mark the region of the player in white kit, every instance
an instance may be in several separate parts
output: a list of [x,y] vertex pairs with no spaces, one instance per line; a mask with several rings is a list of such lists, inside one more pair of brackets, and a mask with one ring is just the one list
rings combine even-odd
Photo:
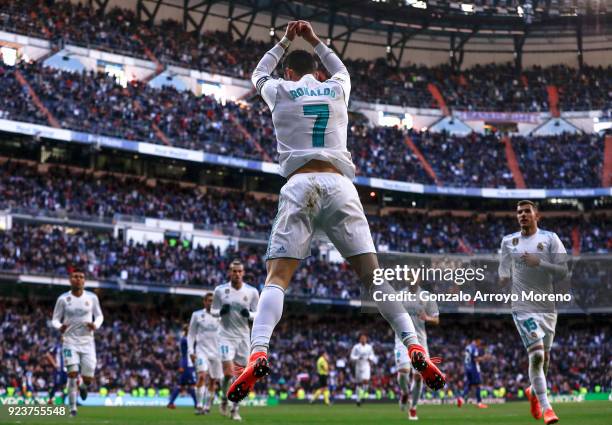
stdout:
[[554,302],[545,301],[540,303],[524,301],[522,295],[532,291],[537,294],[550,295],[554,294],[554,283],[563,279],[568,273],[566,251],[559,237],[553,232],[546,231],[538,228],[539,215],[536,205],[530,201],[519,201],[517,205],[517,218],[521,231],[506,236],[502,239],[499,273],[502,284],[512,280],[512,293],[518,295],[518,301],[512,303],[513,318],[529,356],[529,376],[532,385],[525,391],[531,405],[531,412],[535,419],[541,419],[543,415],[546,425],[558,422],[558,418],[552,408],[547,397],[546,373],[548,369],[551,348],[555,332],[557,316]]
[[[422,390],[422,381],[421,376],[417,373],[412,373],[410,360],[402,343],[396,335],[395,340],[395,360],[398,371],[398,382],[402,393],[400,399],[400,409],[403,410],[408,406],[408,416],[409,420],[418,420],[417,411],[416,411]],[[403,305],[405,309],[410,315],[414,324],[420,344],[428,351],[427,334],[426,325],[439,325],[439,310],[436,301],[427,297],[428,291],[423,290],[418,283],[414,284],[405,289],[414,295],[414,300],[403,301]],[[410,399],[410,392],[412,396]]]
[[252,320],[257,309],[259,298],[259,292],[252,286],[247,284],[243,281],[244,273],[244,267],[239,260],[234,260],[230,265],[230,282],[216,287],[214,291],[213,302],[211,311],[214,316],[220,317],[220,324],[218,336],[218,347],[222,362],[223,369],[222,390],[223,394],[220,411],[223,415],[230,416],[235,420],[241,420],[238,403],[233,403],[231,412],[228,408],[228,401],[226,393],[237,369],[246,365],[248,360],[250,347],[249,328],[249,320]]
[[71,414],[76,417],[77,409],[77,382],[79,371],[83,382],[80,388],[80,395],[84,401],[87,397],[87,388],[93,383],[96,364],[96,355],[94,337],[94,331],[100,328],[103,322],[103,317],[98,298],[94,293],[84,290],[85,280],[85,275],[82,270],[74,268],[69,275],[71,290],[59,296],[56,302],[52,318],[52,326],[60,331],[63,336],[63,351],[64,361],[68,374],[68,390]]
[[362,398],[363,396],[367,397],[369,393],[369,384],[371,376],[371,362],[375,361],[374,351],[372,346],[367,341],[367,335],[362,333],[359,337],[359,343],[352,348],[350,355],[350,360],[355,364],[356,401],[357,407],[361,406]]
[[[272,332],[282,315],[285,292],[300,261],[310,255],[310,244],[315,232],[324,232],[356,272],[365,288],[372,295],[375,270],[379,268],[377,256],[365,214],[356,189],[352,182],[355,175],[355,168],[347,148],[348,106],[351,87],[350,76],[345,66],[335,53],[321,42],[307,21],[293,21],[288,23],[286,33],[282,40],[266,53],[252,73],[252,82],[270,109],[276,134],[281,176],[288,179],[280,192],[278,212],[272,227],[266,256],[267,276],[251,335],[251,355],[247,367],[230,388],[228,396],[234,402],[244,398],[257,381],[269,373],[267,351]],[[408,349],[413,363],[432,388],[438,389],[444,387],[445,377],[429,359],[420,344],[409,316],[398,303],[376,303],[379,310]],[[297,34],[314,48],[314,52],[331,75],[329,80],[321,82],[314,77],[318,64],[313,55],[303,50],[295,50],[286,55],[284,62],[284,79],[272,79],[271,74]],[[387,293],[394,291],[386,280],[375,289]]]
[[188,352],[193,364],[195,365],[197,376],[196,388],[197,410],[197,414],[206,414],[210,412],[210,407],[214,400],[216,388],[219,381],[223,376],[217,335],[219,331],[219,318],[212,315],[211,310],[213,299],[213,293],[208,293],[203,298],[203,309],[195,311],[191,317],[188,334]]

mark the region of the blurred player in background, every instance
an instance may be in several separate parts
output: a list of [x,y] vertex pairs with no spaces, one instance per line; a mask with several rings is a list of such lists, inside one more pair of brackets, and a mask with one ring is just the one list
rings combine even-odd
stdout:
[[360,407],[364,396],[367,400],[369,393],[369,384],[371,377],[371,362],[375,361],[374,351],[371,344],[367,343],[367,335],[363,332],[359,337],[359,341],[352,349],[350,355],[350,360],[355,364],[356,403]]
[[192,398],[195,406],[197,410],[198,405],[196,395],[194,388],[195,382],[194,369],[188,351],[188,337],[187,339],[188,328],[186,324],[183,328],[183,334],[179,342],[180,355],[179,366],[178,370],[179,374],[178,385],[176,385],[171,393],[170,399],[167,408],[172,409],[176,409],[175,402],[180,393],[187,391]]
[[52,318],[52,326],[60,331],[63,336],[63,343],[62,347],[65,364],[68,372],[68,391],[71,417],[77,415],[77,380],[80,372],[82,382],[79,388],[82,400],[86,400],[88,387],[92,385],[97,361],[96,356],[94,337],[94,331],[100,328],[103,322],[103,317],[98,298],[94,293],[84,290],[85,282],[84,270],[73,266],[69,275],[71,290],[59,296],[56,302]]
[[54,369],[53,381],[50,386],[48,404],[54,404],[54,399],[56,391],[60,391],[62,395],[62,404],[64,404],[65,394],[63,390],[67,383],[67,375],[64,361],[61,336],[54,345],[53,344],[47,352],[45,358]]
[[467,399],[468,399],[470,390],[475,388],[478,408],[487,408],[488,406],[482,402],[480,386],[482,382],[481,375],[480,362],[490,359],[490,355],[483,352],[480,339],[474,339],[466,347],[464,353],[464,373],[465,377],[464,384],[464,390],[462,396],[457,398],[457,406],[461,408]]
[[219,321],[218,317],[214,317],[211,312],[211,308],[213,300],[213,293],[208,293],[203,298],[203,309],[195,311],[191,317],[188,334],[188,350],[190,358],[196,369],[197,377],[196,387],[197,409],[197,414],[206,414],[210,412],[210,407],[214,400],[217,383],[222,377],[222,368],[220,359],[217,335],[219,330]]
[[[252,74],[252,82],[270,109],[277,139],[281,175],[288,179],[280,192],[278,212],[272,227],[266,256],[267,276],[258,312],[253,324],[249,364],[230,388],[228,395],[232,401],[241,401],[259,380],[270,372],[267,358],[270,338],[282,315],[285,292],[301,260],[309,256],[311,241],[316,231],[324,232],[355,271],[367,291],[372,292],[375,274],[380,267],[367,220],[358,193],[352,181],[355,175],[355,167],[347,147],[348,107],[351,88],[350,75],[339,57],[316,36],[310,23],[303,21],[293,21],[288,23],[285,35],[259,62]],[[408,349],[412,363],[432,388],[439,389],[445,385],[445,377],[429,358],[420,344],[409,315],[395,302],[376,302],[378,309]],[[284,62],[284,79],[273,79],[271,75],[297,34],[313,47],[315,52],[332,78],[323,82],[316,80],[317,62],[312,53],[302,50],[295,50],[286,55]],[[392,292],[390,285],[385,281],[376,286],[377,291]]]
[[316,365],[318,380],[317,389],[314,393],[311,400],[311,404],[317,401],[321,394],[323,395],[325,404],[330,406],[330,397],[329,384],[328,380],[330,371],[329,360],[328,354],[324,350],[317,360]]
[[[417,411],[417,407],[422,391],[423,382],[421,376],[417,372],[412,373],[410,360],[403,344],[396,335],[395,340],[395,359],[398,370],[398,382],[401,390],[400,405],[400,409],[403,410],[408,406],[408,415],[410,420],[418,420]],[[405,289],[415,295],[415,301],[405,301],[403,305],[405,309],[410,315],[414,324],[418,337],[420,343],[428,353],[427,331],[426,325],[439,325],[439,311],[438,306],[435,300],[422,301],[421,298],[429,292],[422,289],[419,283],[414,284]]]
[[230,282],[217,286],[214,291],[212,310],[213,315],[220,318],[220,328],[218,336],[219,350],[223,366],[222,397],[220,408],[221,413],[235,420],[241,420],[238,403],[233,403],[231,411],[228,410],[228,400],[226,394],[235,372],[246,365],[248,361],[250,345],[249,330],[249,320],[253,320],[259,301],[259,292],[252,286],[247,284],[243,281],[244,275],[244,265],[238,260],[233,260],[229,268]]
[[557,318],[555,302],[546,302],[536,303],[523,301],[522,294],[532,292],[546,296],[554,294],[554,283],[565,278],[568,274],[566,250],[557,234],[538,228],[539,215],[537,207],[532,201],[524,200],[518,202],[516,212],[520,231],[504,237],[501,244],[501,255],[498,273],[503,284],[512,281],[512,293],[518,295],[519,301],[511,303],[513,318],[529,357],[529,375],[531,386],[525,390],[530,403],[532,417],[538,420],[543,417],[546,424],[554,424],[559,420],[548,400],[546,379],[550,358],[550,351],[554,337]]

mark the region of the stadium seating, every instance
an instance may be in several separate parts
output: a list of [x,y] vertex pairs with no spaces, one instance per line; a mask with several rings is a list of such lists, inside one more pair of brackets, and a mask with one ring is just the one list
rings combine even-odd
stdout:
[[[181,187],[178,183],[157,181],[153,187],[141,178],[92,172],[81,169],[51,166],[43,173],[34,163],[0,162],[0,208],[8,208],[42,214],[87,217],[91,220],[112,218],[117,214],[140,217],[161,218],[195,223],[198,228],[218,230],[228,235],[239,235],[266,239],[277,208],[277,201],[271,197],[257,199],[251,195],[236,191],[197,187]],[[497,251],[501,236],[514,232],[516,227],[514,217],[477,216],[463,217],[446,214],[399,211],[384,216],[370,215],[369,219],[375,243],[394,251],[428,253],[456,253],[463,252],[488,253]],[[612,248],[612,231],[605,226],[606,216],[594,214],[589,216],[568,218],[543,218],[542,226],[559,234],[568,250],[573,248],[572,232],[575,227],[580,237],[579,248],[584,252],[609,252]]]
[[[393,356],[393,337],[388,326],[378,316],[330,315],[326,319],[293,314],[284,317],[271,342],[273,368],[266,387],[258,384],[256,391],[276,390],[277,394],[287,391],[289,398],[297,398],[297,389],[314,390],[316,381],[314,365],[319,354],[324,350],[330,355],[335,375],[335,395],[345,394],[345,390],[354,390],[352,368],[347,360],[359,330],[367,330],[378,360],[373,368],[371,393],[381,389],[385,398],[398,393]],[[117,304],[111,300],[111,292],[100,297],[106,323],[96,332],[96,345],[98,362],[97,385],[113,392],[122,390],[128,393],[141,387],[156,390],[174,387],[179,362],[178,341],[183,323],[188,321],[190,312],[176,307],[129,304]],[[13,387],[19,389],[26,371],[33,373],[34,393],[46,391],[51,386],[54,370],[43,358],[56,342],[59,334],[47,325],[52,313],[52,301],[34,300],[30,303],[16,303],[4,298],[0,303],[0,350],[4,367],[0,372],[0,388]],[[552,394],[571,394],[583,387],[593,391],[597,385],[603,393],[610,390],[605,368],[590,367],[594,364],[607,364],[606,342],[611,332],[609,324],[580,322],[564,319],[557,329],[554,350],[555,361],[551,363],[548,378]],[[483,363],[483,389],[491,394],[493,389],[506,388],[506,399],[516,398],[519,390],[525,387],[525,376],[517,375],[517,370],[527,370],[524,350],[510,317],[489,318],[485,321],[465,318],[456,324],[472,331],[470,337],[481,337],[486,349],[497,360]],[[449,379],[446,389],[457,393],[463,387],[463,348],[468,342],[464,332],[458,332],[456,327],[444,324],[429,331],[429,345],[444,357]]]
[[[412,65],[399,68],[388,65],[384,59],[370,62],[356,60],[347,62],[353,81],[353,99],[379,103],[436,108],[435,102],[427,90],[427,83],[437,84],[450,108],[461,110],[473,110],[539,112],[548,112],[547,85],[556,85],[560,95],[560,108],[565,111],[610,109],[612,105],[609,94],[612,89],[612,68],[585,66],[581,72],[564,65],[559,65],[547,68],[533,67],[517,73],[511,64],[477,66],[455,73],[446,65],[429,68]],[[31,35],[147,59],[153,54],[162,63],[175,65],[243,78],[247,78],[270,43],[249,39],[233,40],[227,32],[207,32],[199,36],[192,32],[185,32],[179,22],[167,20],[152,26],[138,22],[133,11],[113,7],[102,16],[86,6],[65,1],[55,1],[52,13],[44,0],[31,0],[16,2],[1,0],[0,5],[0,29]],[[385,81],[385,84],[369,84],[372,80]]]
[[[81,131],[161,144],[168,142],[175,146],[231,156],[261,160],[275,160],[277,156],[271,116],[261,101],[247,107],[229,101],[224,106],[210,97],[197,97],[190,92],[181,92],[171,87],[156,89],[139,82],[130,83],[126,88],[119,86],[110,75],[87,72],[81,74],[51,69],[35,64],[22,63],[16,68],[0,65],[0,80],[14,89],[20,98],[8,97],[0,101],[5,118],[47,124],[47,118],[35,108],[28,94],[15,82],[15,73],[20,72],[29,83],[45,106],[54,114],[62,127]],[[406,137],[411,137],[431,164],[442,185],[464,187],[514,187],[514,181],[498,136],[471,135],[462,137],[381,127],[369,127],[358,117],[351,121],[349,146],[360,175],[429,184],[434,183],[414,154],[405,144]],[[520,169],[524,169],[528,187],[600,187],[601,181],[603,138],[596,136],[579,137],[563,135],[546,138],[514,138],[512,142],[518,148]],[[161,138],[152,125],[157,126],[166,137]],[[531,146],[531,139],[535,148],[527,153],[526,146]],[[572,150],[577,142],[583,149]]]

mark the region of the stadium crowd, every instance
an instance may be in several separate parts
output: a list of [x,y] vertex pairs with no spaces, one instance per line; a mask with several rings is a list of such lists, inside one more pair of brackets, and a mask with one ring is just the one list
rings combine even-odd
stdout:
[[[464,137],[453,136],[446,133],[431,133],[427,132],[419,133],[415,132],[413,138],[415,143],[434,169],[437,177],[443,185],[467,187],[497,187],[514,188],[515,185],[512,174],[508,167],[504,149],[504,145],[496,135],[479,135],[473,132],[470,136]],[[568,180],[568,186],[573,181]],[[551,150],[555,150],[555,146]]]
[[[41,275],[66,276],[68,264],[85,264],[90,278],[124,284],[186,285],[211,289],[227,280],[226,269],[233,258],[240,258],[247,267],[247,281],[261,288],[265,280],[264,246],[243,244],[238,247],[231,245],[224,250],[212,245],[194,245],[191,241],[169,238],[159,242],[144,242],[126,241],[122,235],[115,237],[111,233],[48,225],[34,226],[14,223],[11,230],[0,232],[0,271]],[[357,299],[360,295],[360,283],[346,262],[330,262],[324,244],[313,249],[312,256],[302,261],[292,280],[288,295],[295,298],[312,297],[342,300]],[[575,261],[580,265],[571,276],[571,288],[581,293],[576,301],[580,307],[590,307],[611,302],[610,295],[611,283],[605,278],[610,269],[610,261],[598,257],[586,262]],[[467,258],[455,260],[440,256],[427,258],[408,255],[381,254],[381,265],[392,267],[405,262],[413,267],[428,265],[444,269],[462,267],[481,267],[482,260]],[[423,249],[427,252],[450,252],[453,247],[462,248],[443,232],[453,225],[427,224],[422,243],[415,238],[407,244],[412,250]],[[491,259],[484,262],[491,263],[482,285],[492,285],[497,288],[497,263]],[[439,281],[432,280],[438,293],[451,289],[458,291],[459,287],[443,279]],[[467,290],[475,288],[473,284],[463,288]],[[445,242],[452,247],[446,248]]]
[[[28,93],[14,80],[17,69],[29,82],[43,103],[65,128],[92,133],[160,144],[170,143],[174,146],[249,159],[273,161],[277,158],[275,138],[270,113],[261,101],[248,105],[231,102],[223,104],[208,96],[197,96],[188,91],[179,91],[169,85],[157,90],[141,82],[132,82],[122,88],[111,75],[91,72],[76,73],[48,68],[35,63],[20,63],[18,69],[0,64],[0,81],[13,88],[16,96],[7,96],[0,100],[0,110],[4,118],[46,124],[48,119],[33,106]],[[514,180],[508,167],[504,147],[497,135],[479,135],[475,133],[463,137],[385,127],[369,127],[362,118],[355,117],[350,123],[348,146],[360,175],[427,184],[435,184],[416,155],[404,142],[411,137],[435,171],[439,184],[460,187],[515,187]],[[603,140],[601,136],[577,136],[562,135],[551,137],[514,137],[512,142],[518,152],[519,165],[525,176],[528,187],[599,187],[601,183]]]
[[584,187],[600,180],[603,168],[603,161],[599,160],[603,155],[603,143],[601,138],[594,135],[573,135],[563,134],[558,136],[512,137],[512,143],[525,180],[532,187]]
[[[17,224],[10,231],[0,232],[0,270],[23,273],[46,274],[65,276],[68,264],[86,264],[91,278],[131,283],[171,285],[192,285],[211,289],[227,280],[226,269],[233,258],[241,258],[247,269],[247,280],[259,288],[265,280],[265,265],[262,261],[265,251],[263,246],[245,246],[237,249],[231,245],[225,252],[214,246],[194,246],[184,241],[172,241],[139,243],[116,238],[110,233],[45,226],[24,226]],[[288,294],[295,296],[314,296],[324,298],[351,299],[359,296],[359,286],[355,273],[348,273],[346,263],[332,263],[316,256],[303,261],[295,275],[294,284]]]
[[[427,87],[428,83],[436,84],[442,92],[448,106],[460,110],[472,110],[538,112],[548,111],[547,85],[554,85],[559,89],[561,110],[602,110],[612,108],[612,75],[611,68],[585,66],[582,71],[561,65],[546,68],[532,67],[518,73],[512,64],[483,65],[455,72],[447,64],[430,68],[413,65],[397,68],[388,64],[384,58],[373,61],[346,60],[353,79],[353,99],[371,102],[435,108],[436,104]],[[55,42],[68,43],[117,52],[146,59],[152,56],[166,65],[176,65],[247,79],[261,56],[271,44],[247,38],[236,40],[227,32],[207,31],[200,35],[192,31],[185,31],[181,23],[167,19],[154,26],[139,22],[134,11],[114,7],[102,14],[82,3],[74,4],[68,1],[25,0],[19,2],[0,0],[0,29],[51,39]],[[386,81],[384,85],[369,83],[373,80]]]
[[[308,394],[316,388],[315,362],[324,350],[330,357],[332,368],[330,383],[336,397],[354,392],[353,369],[348,356],[360,332],[366,331],[375,351],[376,361],[373,367],[371,394],[381,390],[383,398],[398,393],[393,352],[393,337],[390,328],[377,316],[342,313],[335,321],[334,314],[326,313],[325,318],[312,312],[307,316],[292,313],[281,321],[271,343],[271,364],[273,369],[266,386],[258,385],[256,389],[260,391],[275,389],[277,394],[287,392],[290,398],[297,398],[299,389],[304,389]],[[172,388],[178,376],[179,354],[178,343],[183,325],[188,321],[190,312],[173,305],[160,306],[132,304],[118,304],[110,292],[99,294],[106,323],[95,334],[98,363],[97,372],[97,387],[104,387],[112,392],[122,390],[128,393],[137,388],[154,389]],[[459,394],[463,385],[463,349],[471,339],[481,338],[486,352],[492,354],[494,360],[482,364],[483,388],[491,396],[494,389],[505,388],[507,399],[515,398],[528,384],[526,355],[510,317],[489,317],[484,322],[477,317],[458,317],[441,315],[441,326],[429,328],[429,348],[444,359],[443,367],[449,377],[445,395],[452,402],[452,394]],[[53,369],[44,356],[58,340],[59,335],[49,324],[54,300],[32,300],[28,303],[15,302],[5,299],[0,302],[0,358],[4,366],[0,371],[0,392],[10,387],[19,388],[25,376],[30,373],[34,393],[47,391],[52,383]],[[554,359],[548,374],[549,389],[555,394],[569,394],[580,389],[609,391],[610,380],[605,366],[611,363],[610,324],[601,320],[572,319],[561,316],[552,350]]]
[[[53,165],[38,166],[33,163],[6,161],[0,163],[0,208],[52,216],[83,217],[87,219],[109,221],[118,214],[135,217],[136,221],[144,217],[192,222],[197,228],[219,231],[230,236],[247,236],[265,240],[276,213],[277,201],[272,195],[255,196],[249,193],[142,178]],[[511,216],[478,215],[466,216],[453,215],[447,212],[401,210],[382,215],[370,214],[368,218],[376,245],[384,250],[419,253],[489,253],[498,251],[501,236],[514,232],[516,228],[515,218]],[[568,250],[578,246],[581,252],[605,253],[612,251],[612,231],[605,225],[608,218],[600,213],[582,216],[543,218],[541,227],[557,232]],[[579,233],[579,246],[572,240],[574,231]]]

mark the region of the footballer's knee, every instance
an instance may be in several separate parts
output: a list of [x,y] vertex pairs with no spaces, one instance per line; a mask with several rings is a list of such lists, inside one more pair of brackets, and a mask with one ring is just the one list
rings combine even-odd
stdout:
[[347,258],[347,260],[362,282],[366,284],[372,284],[374,278],[375,272],[379,267],[378,259],[375,253],[364,253]]
[[287,289],[293,276],[293,275],[299,264],[299,260],[288,258],[280,258],[268,260],[266,264],[267,268],[267,275],[265,284],[273,283]]
[[418,383],[422,381],[422,377],[419,373],[415,373],[413,376],[414,381]]
[[74,379],[78,377],[78,372],[76,371],[71,371],[69,372],[68,373],[68,378]]
[[530,361],[534,366],[539,367],[543,365],[544,361],[544,352],[541,350],[534,350],[529,353],[529,357]]
[[83,376],[83,381],[87,384],[91,384],[93,382],[94,378],[90,376]]

